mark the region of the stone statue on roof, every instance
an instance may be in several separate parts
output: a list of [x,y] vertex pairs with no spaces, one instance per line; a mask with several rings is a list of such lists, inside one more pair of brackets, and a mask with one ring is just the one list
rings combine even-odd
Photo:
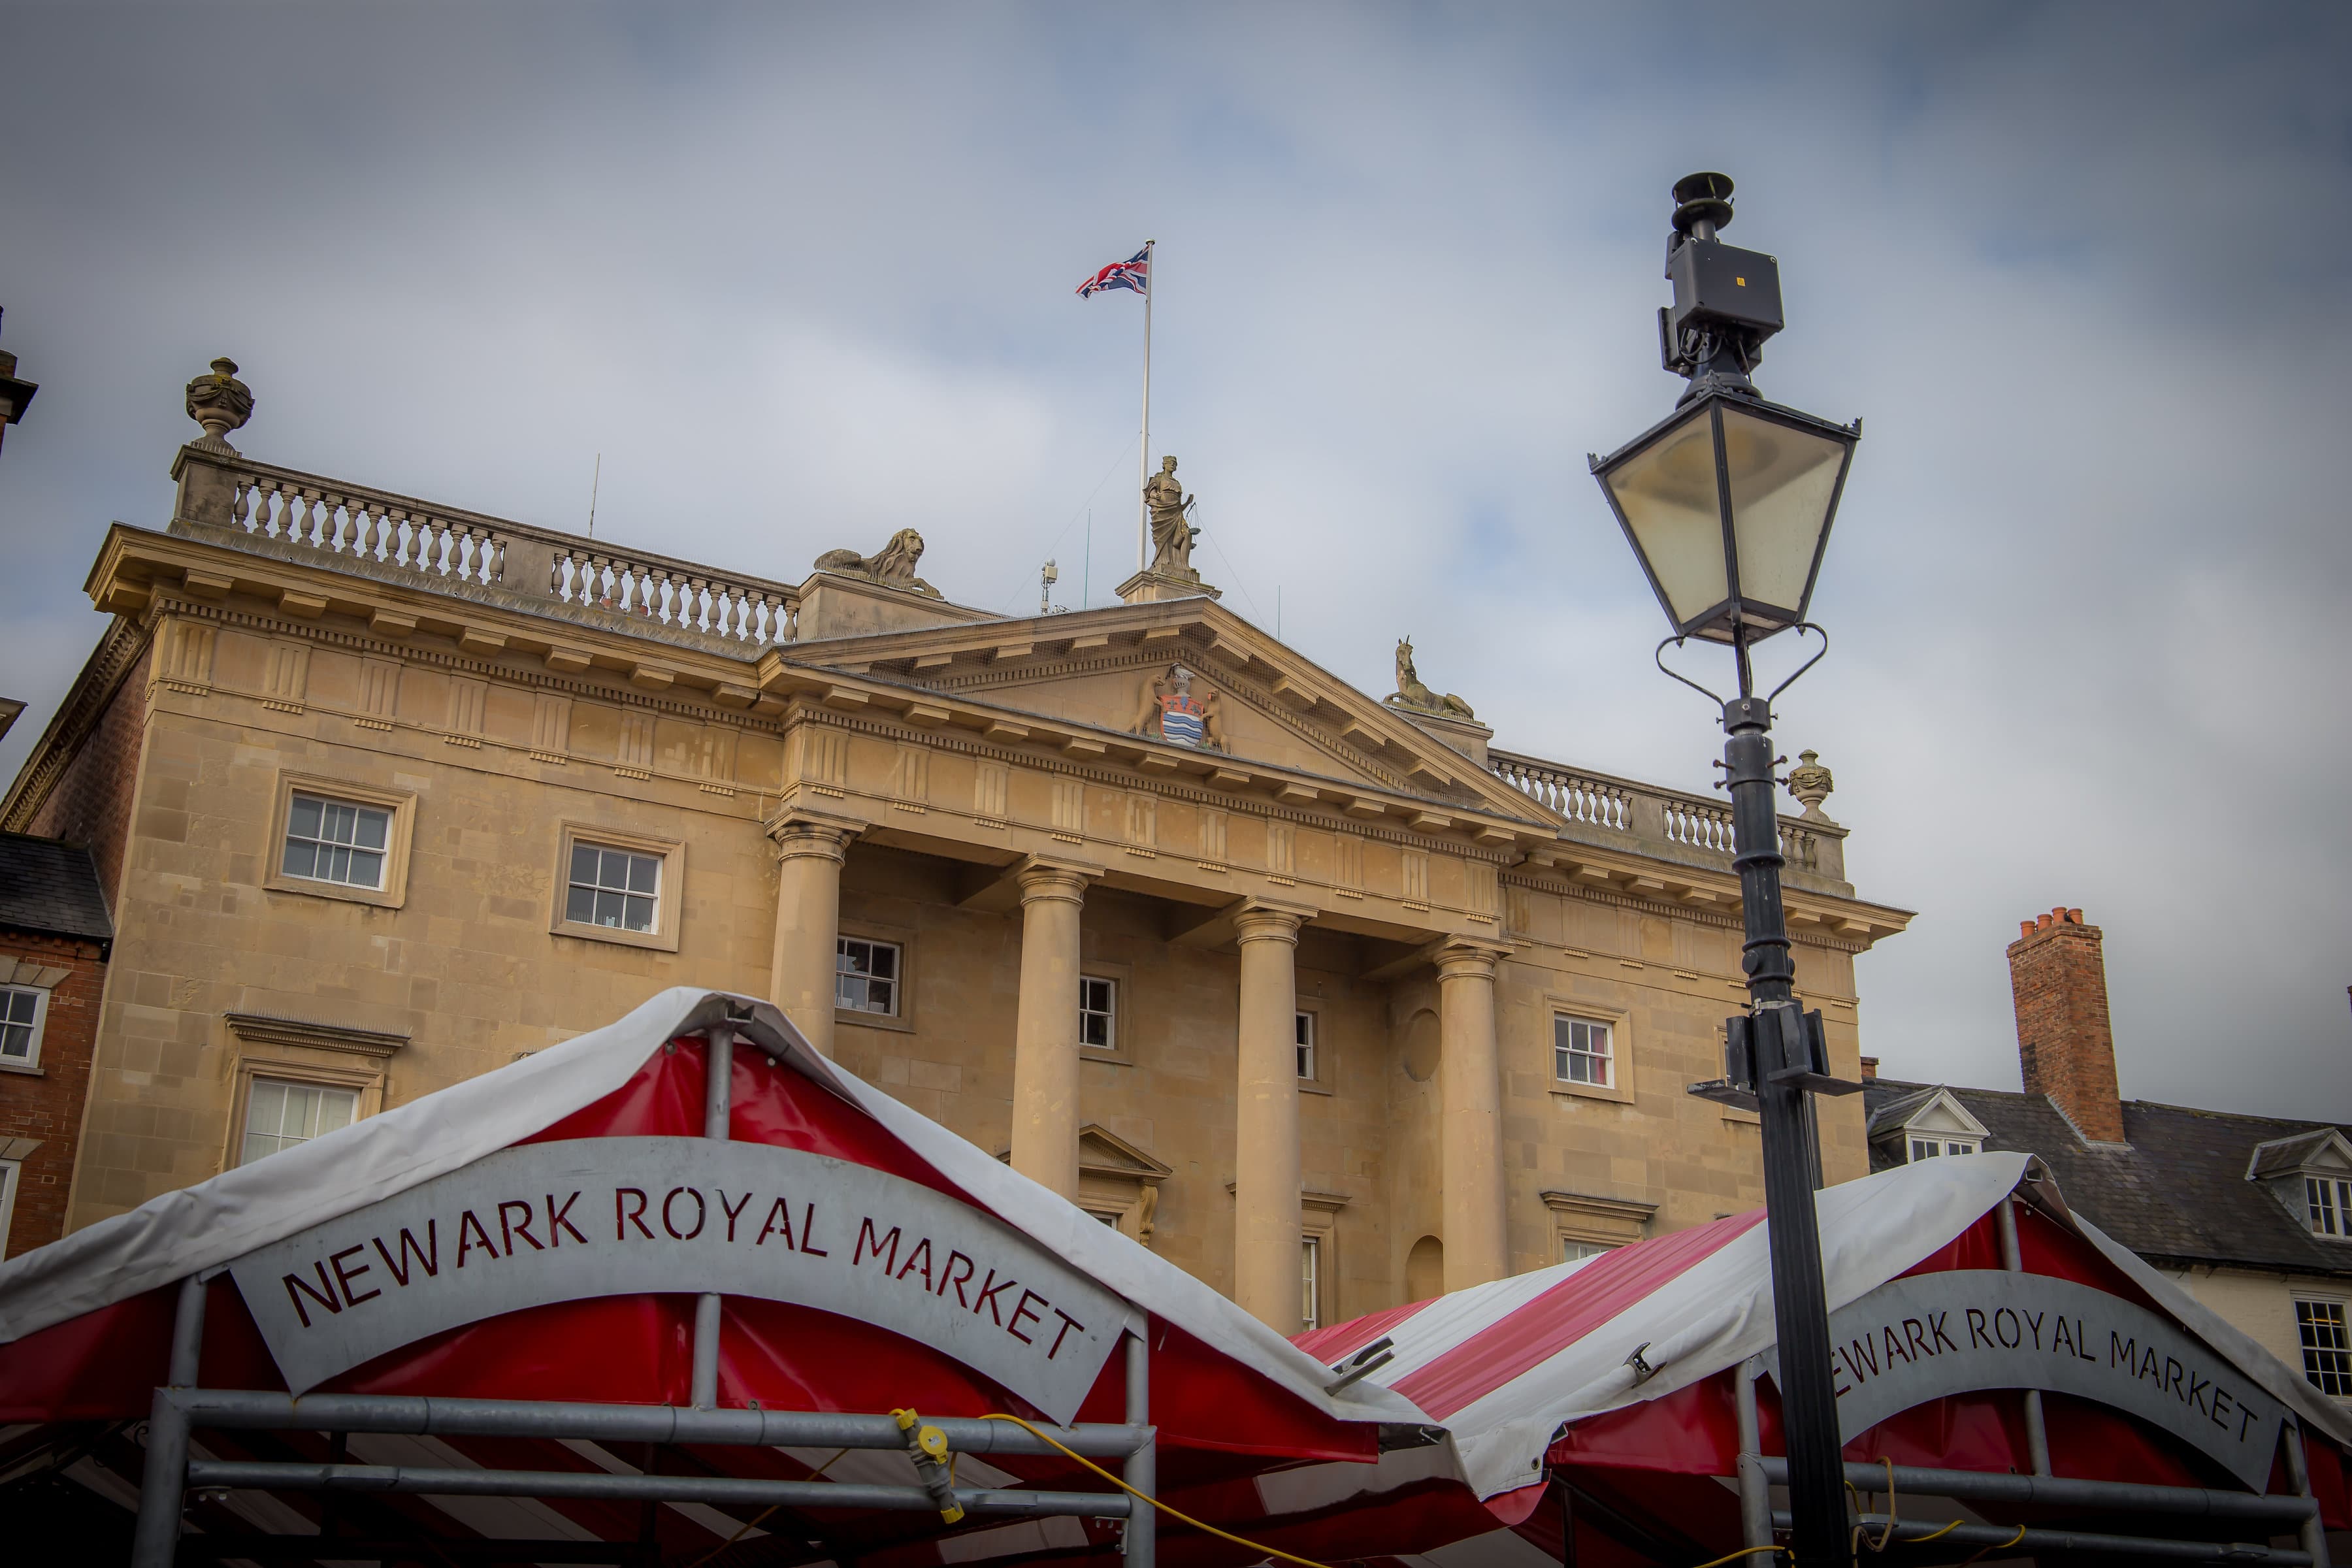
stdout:
[[944,597],[938,590],[915,574],[915,567],[924,551],[926,543],[919,531],[910,528],[899,530],[876,556],[868,558],[845,548],[825,552],[814,561],[815,570],[867,580],[887,587],[915,593],[936,599]]
[[1149,513],[1155,553],[1150,570],[1156,572],[1188,572],[1191,549],[1200,531],[1190,524],[1185,514],[1194,498],[1185,495],[1174,474],[1179,460],[1173,456],[1163,457],[1160,471],[1151,477],[1144,488],[1144,499]]

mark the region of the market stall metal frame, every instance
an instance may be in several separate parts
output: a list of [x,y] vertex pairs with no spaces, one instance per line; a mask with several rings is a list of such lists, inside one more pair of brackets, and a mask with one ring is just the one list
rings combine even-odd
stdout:
[[[696,1303],[690,1406],[205,1389],[198,1383],[207,1284],[228,1270],[225,1264],[183,1279],[176,1299],[167,1384],[154,1390],[131,1568],[173,1568],[196,1539],[205,1558],[275,1557],[296,1546],[303,1557],[446,1559],[450,1543],[365,1542],[310,1536],[185,1538],[182,1521],[188,1492],[210,1489],[548,1497],[770,1507],[937,1511],[950,1524],[964,1514],[1111,1519],[1122,1525],[1121,1551],[1129,1568],[1152,1568],[1155,1559],[1156,1430],[1150,1423],[1148,1338],[1125,1331],[1126,1422],[1055,1426],[977,1418],[727,1409],[717,1406],[720,1295],[703,1292]],[[338,1441],[352,1432],[769,1447],[792,1444],[908,1452],[923,1484],[913,1487],[800,1480],[190,1458],[191,1434],[198,1427],[327,1432]],[[955,1487],[947,1454],[1051,1455],[1118,1458],[1125,1490],[1097,1492]],[[730,1006],[728,1019],[701,1031],[709,1053],[703,1138],[729,1140],[732,1057],[738,1035],[758,1046],[751,1010]],[[471,1562],[644,1562],[647,1543],[509,1541],[467,1544],[463,1553]]]

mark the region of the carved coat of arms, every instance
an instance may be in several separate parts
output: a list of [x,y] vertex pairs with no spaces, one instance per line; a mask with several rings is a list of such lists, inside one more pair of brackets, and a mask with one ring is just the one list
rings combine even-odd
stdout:
[[1194,749],[1219,751],[1225,750],[1213,692],[1193,690],[1193,672],[1178,664],[1148,685],[1133,732]]

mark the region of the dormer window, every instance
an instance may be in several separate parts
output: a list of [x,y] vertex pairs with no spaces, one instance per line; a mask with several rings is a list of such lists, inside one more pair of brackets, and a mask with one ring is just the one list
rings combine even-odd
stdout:
[[2314,1237],[2352,1242],[2352,1141],[2334,1127],[2322,1128],[2254,1146],[2245,1179],[2263,1184]]
[[2314,1235],[2335,1239],[2352,1239],[2352,1179],[2314,1176],[2305,1176],[2305,1183],[2309,1225]]
[[1879,1105],[1872,1113],[1867,1133],[1885,1163],[1916,1163],[1932,1158],[1981,1153],[1990,1131],[1948,1088],[1938,1087],[1910,1091]]

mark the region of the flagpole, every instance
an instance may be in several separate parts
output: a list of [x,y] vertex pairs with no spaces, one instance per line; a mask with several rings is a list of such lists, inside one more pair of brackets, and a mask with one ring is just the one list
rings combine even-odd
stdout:
[[1149,508],[1143,494],[1150,477],[1149,426],[1150,374],[1151,307],[1157,283],[1152,265],[1155,241],[1148,240],[1145,248],[1145,282],[1146,315],[1144,342],[1140,448],[1139,463],[1139,571],[1148,569],[1150,563]]

